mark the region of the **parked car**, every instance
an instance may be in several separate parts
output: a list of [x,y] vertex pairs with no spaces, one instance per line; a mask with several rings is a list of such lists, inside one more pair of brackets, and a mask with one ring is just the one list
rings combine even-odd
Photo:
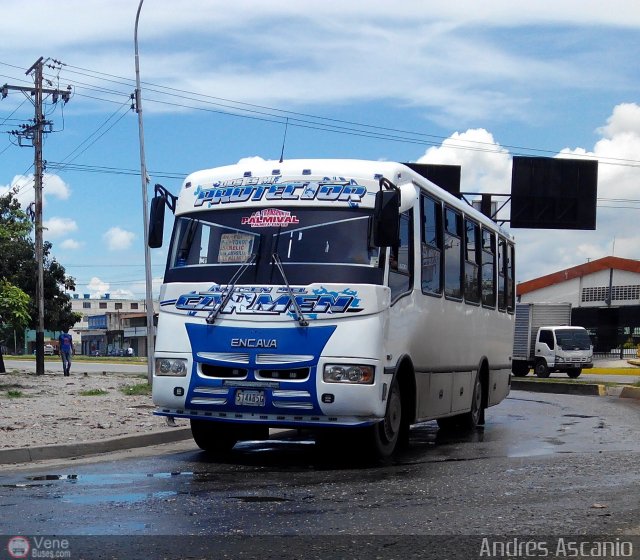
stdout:
[[44,347],[44,355],[54,355],[55,353],[55,349],[53,345],[49,344],[45,344]]

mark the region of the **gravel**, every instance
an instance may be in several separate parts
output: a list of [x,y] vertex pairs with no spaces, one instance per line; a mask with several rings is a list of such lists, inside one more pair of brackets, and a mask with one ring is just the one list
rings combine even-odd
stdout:
[[[149,433],[169,430],[163,417],[152,416],[154,406],[150,395],[128,395],[122,392],[123,388],[146,384],[146,378],[119,373],[91,374],[81,373],[65,377],[61,373],[46,373],[40,376],[22,371],[9,370],[0,376],[0,449],[26,447],[100,440],[122,436]],[[176,420],[179,425],[187,427],[186,421]]]

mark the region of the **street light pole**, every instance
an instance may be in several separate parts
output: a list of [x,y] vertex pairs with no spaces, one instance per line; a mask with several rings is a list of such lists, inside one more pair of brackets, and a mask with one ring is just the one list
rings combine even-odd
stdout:
[[150,249],[148,243],[148,201],[147,188],[148,182],[145,158],[143,121],[142,114],[142,102],[139,65],[138,36],[138,26],[141,9],[144,0],[140,0],[136,15],[134,36],[135,58],[136,88],[135,96],[136,110],[138,117],[140,161],[142,196],[144,237],[145,265],[145,276],[146,294],[145,301],[147,320],[147,376],[149,384],[153,382],[154,359],[154,336],[155,332],[152,290],[151,260]]

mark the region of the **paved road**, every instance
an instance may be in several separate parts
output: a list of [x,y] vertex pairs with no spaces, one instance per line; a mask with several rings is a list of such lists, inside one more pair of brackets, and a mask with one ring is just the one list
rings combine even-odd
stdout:
[[[241,443],[226,460],[214,460],[189,442],[85,462],[68,462],[9,471],[0,476],[0,511],[12,512],[0,518],[0,534],[40,534],[75,535],[74,546],[90,548],[92,558],[125,558],[131,546],[155,546],[155,558],[166,547],[183,547],[166,557],[208,557],[197,548],[215,546],[215,557],[276,558],[273,547],[279,545],[282,558],[442,558],[442,546],[470,547],[462,557],[450,553],[449,558],[478,558],[478,540],[440,539],[428,545],[423,536],[460,535],[538,539],[552,535],[606,535],[625,540],[627,535],[640,535],[640,504],[636,498],[640,480],[640,403],[625,399],[533,394],[514,390],[509,398],[488,412],[486,427],[466,436],[444,436],[432,421],[413,428],[408,451],[391,464],[374,467],[347,453],[328,455],[307,438],[282,434],[272,441]],[[79,538],[90,535],[134,535],[145,539],[95,541]],[[194,535],[187,555],[180,539],[146,539],[158,535]],[[438,554],[429,556],[426,546],[435,546]],[[292,537],[282,545],[282,535]]]

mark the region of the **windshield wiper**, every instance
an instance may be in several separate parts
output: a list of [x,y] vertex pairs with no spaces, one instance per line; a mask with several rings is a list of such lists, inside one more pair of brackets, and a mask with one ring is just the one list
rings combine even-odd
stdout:
[[277,252],[272,254],[272,260],[276,265],[285,283],[289,295],[295,309],[297,315],[295,318],[302,327],[305,327],[309,325],[309,323],[304,316],[297,301],[286,276],[282,264],[282,262]]
[[231,298],[234,292],[236,283],[247,269],[251,265],[255,262],[257,254],[253,253],[248,261],[242,264],[234,274],[227,285],[227,293],[218,308],[210,312],[206,319],[207,324],[213,324],[221,311],[227,304]]

